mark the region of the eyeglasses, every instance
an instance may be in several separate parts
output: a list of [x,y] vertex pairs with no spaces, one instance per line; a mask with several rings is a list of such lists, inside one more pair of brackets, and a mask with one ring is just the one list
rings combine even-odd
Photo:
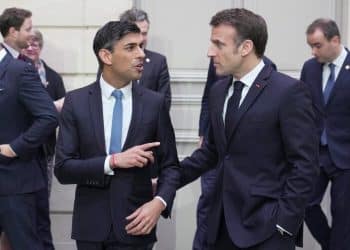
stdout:
[[38,43],[29,43],[29,46],[33,49],[40,49],[40,47]]

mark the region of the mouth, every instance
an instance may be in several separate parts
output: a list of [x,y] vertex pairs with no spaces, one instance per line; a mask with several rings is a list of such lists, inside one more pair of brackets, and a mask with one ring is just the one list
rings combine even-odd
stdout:
[[142,73],[143,69],[143,63],[141,62],[135,66],[135,69],[140,73]]

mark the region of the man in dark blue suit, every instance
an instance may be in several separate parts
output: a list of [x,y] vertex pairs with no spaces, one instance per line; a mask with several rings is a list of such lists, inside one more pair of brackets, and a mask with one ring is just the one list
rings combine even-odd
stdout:
[[[350,56],[348,51],[341,43],[340,34],[337,25],[333,20],[325,19],[318,19],[308,26],[306,33],[307,37],[307,41],[312,50],[313,58],[305,62],[301,75],[301,80],[307,84],[311,92],[313,100],[313,107],[316,113],[317,129],[319,139],[320,171],[310,203],[306,211],[305,221],[311,233],[320,244],[323,250],[342,250],[349,249],[350,243],[350,219],[348,214],[350,207],[350,129],[350,84]],[[320,204],[322,200],[329,182],[331,182],[331,208],[332,222],[330,227],[324,213],[321,208]]]
[[16,250],[29,249],[42,249],[41,243],[36,230],[35,192],[42,188],[44,184],[40,169],[40,158],[38,155],[38,149],[57,125],[57,116],[55,108],[50,98],[42,86],[38,75],[33,66],[25,62],[14,59],[1,45],[0,50],[0,163],[0,225],[7,236],[10,242],[12,249]]
[[301,243],[301,232],[305,208],[312,189],[312,182],[317,173],[317,140],[310,96],[305,85],[301,82],[276,71],[269,65],[265,65],[262,59],[267,41],[267,27],[263,18],[246,9],[227,9],[217,13],[210,22],[212,26],[211,43],[207,55],[212,58],[217,75],[231,75],[231,77],[220,80],[211,88],[209,96],[209,110],[210,124],[208,137],[203,146],[181,162],[182,185],[191,182],[205,172],[217,166],[218,175],[208,222],[207,242],[212,250],[234,250],[238,249],[261,250],[281,249],[286,250],[295,249],[296,243]]
[[[207,172],[201,176],[201,194],[198,201],[197,208],[197,227],[194,238],[193,243],[193,250],[204,250],[208,249],[207,238],[207,222],[211,205],[213,200],[214,190],[216,183],[218,170],[215,168]],[[202,101],[199,124],[199,147],[203,146],[203,141],[208,133],[210,123],[209,118],[208,100],[211,87],[219,80],[230,76],[218,76],[215,71],[213,60],[210,60],[210,62],[207,75],[207,79],[203,94]],[[271,65],[277,71],[276,65],[268,58],[264,56],[263,60],[266,65]]]
[[[72,238],[76,239],[78,250],[127,250],[150,250],[156,240],[155,225],[161,213],[166,217],[170,215],[173,201],[180,176],[174,134],[169,114],[164,96],[131,82],[140,78],[143,68],[145,55],[142,48],[142,36],[138,27],[131,22],[109,22],[96,33],[93,46],[102,72],[99,80],[89,86],[67,93],[61,115],[61,125],[57,145],[55,175],[62,184],[77,184],[73,216]],[[157,157],[161,169],[158,184],[157,193],[153,197],[150,163]]]

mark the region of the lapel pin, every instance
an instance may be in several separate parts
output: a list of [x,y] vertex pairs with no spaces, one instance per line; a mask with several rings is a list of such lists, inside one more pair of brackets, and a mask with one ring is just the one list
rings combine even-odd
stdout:
[[151,60],[149,58],[146,58],[145,60],[148,64]]
[[261,85],[257,83],[254,85],[258,88],[260,88]]
[[350,69],[350,65],[346,65],[345,68],[347,70],[349,70]]

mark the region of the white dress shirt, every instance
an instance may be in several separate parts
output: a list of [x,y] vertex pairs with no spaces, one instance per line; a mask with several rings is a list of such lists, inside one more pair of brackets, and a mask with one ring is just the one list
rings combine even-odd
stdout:
[[[104,168],[105,174],[114,175],[114,173],[109,164],[110,157],[109,153],[111,134],[112,131],[113,113],[115,101],[115,97],[112,96],[112,92],[116,89],[111,85],[104,80],[101,74],[100,83],[102,97],[103,119],[104,128],[105,144],[106,152],[107,156],[105,161]],[[122,130],[122,136],[121,147],[123,148],[126,138],[130,124],[132,112],[132,86],[133,85],[129,84],[124,87],[120,89],[123,93],[122,100],[123,115]]]
[[242,91],[242,93],[239,105],[240,106],[244,100],[251,86],[257,77],[258,75],[265,65],[262,59],[258,65],[257,65],[249,72],[240,79],[236,79],[234,78],[226,96],[224,105],[223,109],[223,113],[222,115],[224,123],[225,121],[225,117],[229,98],[232,96],[234,89],[233,84],[234,82],[239,80],[240,81],[244,84]]
[[[342,50],[339,56],[332,62],[335,66],[335,76],[334,80],[336,81],[347,55],[347,52],[343,45],[342,48]],[[329,65],[331,63],[326,63],[323,65],[322,80],[322,90],[324,91],[330,74],[330,70]]]

